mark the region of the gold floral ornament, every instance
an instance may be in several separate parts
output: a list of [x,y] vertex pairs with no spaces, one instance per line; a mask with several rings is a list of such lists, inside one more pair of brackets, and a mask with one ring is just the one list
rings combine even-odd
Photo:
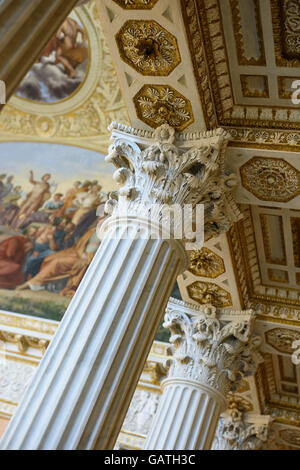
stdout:
[[240,412],[249,412],[253,411],[253,404],[249,401],[247,400],[243,397],[235,394],[231,392],[229,392],[226,397],[227,398],[228,406],[229,409],[235,409],[239,411]]
[[116,40],[119,50],[121,58],[132,67],[143,75],[166,76],[170,74],[177,66],[181,61],[176,38],[170,33],[155,21],[143,21],[131,20],[126,22],[116,35]]
[[242,182],[243,186],[250,192],[259,199],[265,201],[288,202],[300,194],[300,172],[283,159],[278,159],[258,157],[254,157],[242,166],[240,170]]
[[281,0],[281,5],[283,16],[283,21],[281,21],[282,34],[283,46],[283,52],[287,59],[300,59],[300,42],[299,38],[300,24],[300,9],[299,0]]
[[144,85],[134,99],[137,115],[140,119],[151,127],[156,128],[164,124],[167,124],[179,131],[181,131],[194,122],[191,104],[189,100],[171,87],[160,85]]
[[155,4],[156,4],[158,0],[112,0],[124,9],[152,9]]
[[248,381],[244,379],[240,381],[238,386],[236,390],[237,393],[243,393],[250,390],[250,386],[248,382],[246,382]]
[[222,258],[204,246],[201,250],[191,251],[190,254],[190,264],[188,270],[193,274],[197,276],[212,278],[215,278],[224,273],[225,269],[224,264]]
[[271,346],[276,350],[282,353],[288,354],[292,355],[294,351],[293,347],[293,343],[300,340],[300,332],[289,329],[281,328],[276,328],[266,332],[265,335],[267,344]]
[[232,299],[230,294],[222,288],[217,285],[213,283],[208,283],[197,281],[187,287],[188,295],[189,293],[190,298],[202,305],[212,305],[218,308],[232,306]]

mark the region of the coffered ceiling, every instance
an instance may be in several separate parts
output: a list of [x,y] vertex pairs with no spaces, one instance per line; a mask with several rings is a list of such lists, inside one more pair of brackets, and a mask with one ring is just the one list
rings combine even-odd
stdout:
[[[190,43],[195,52],[194,67],[198,80],[199,91],[204,91],[204,85],[199,73],[199,59],[204,60],[211,79],[209,84],[204,84],[210,87],[211,98],[214,102],[214,112],[212,116],[206,115],[206,121],[209,126],[213,119],[223,125],[234,125],[299,129],[300,106],[292,104],[292,82],[299,79],[299,43],[297,46],[297,34],[299,26],[299,4],[297,0],[212,0],[182,0]],[[195,38],[198,34],[197,50],[200,44],[203,48],[201,59],[196,48]],[[195,25],[198,30],[195,35]]]

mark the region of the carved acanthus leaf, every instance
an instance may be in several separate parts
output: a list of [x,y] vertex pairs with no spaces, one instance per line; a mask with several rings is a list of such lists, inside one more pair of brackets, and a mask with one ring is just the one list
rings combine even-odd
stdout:
[[268,433],[270,420],[270,416],[263,416],[251,415],[247,416],[236,408],[232,408],[222,415],[219,421],[214,442],[211,450],[260,450],[268,438]]
[[116,216],[120,216],[125,214],[147,217],[150,209],[154,204],[158,206],[157,220],[160,221],[161,210],[164,206],[179,205],[182,209],[185,204],[190,204],[194,207],[198,204],[204,204],[205,226],[205,238],[221,234],[240,218],[240,213],[231,195],[232,190],[236,183],[235,175],[226,172],[224,168],[224,154],[228,140],[227,133],[220,129],[197,135],[193,140],[192,134],[190,140],[183,135],[177,134],[173,128],[167,125],[163,125],[151,133],[146,133],[144,137],[136,131],[113,123],[110,127],[113,141],[106,160],[114,164],[117,169],[113,177],[121,187],[118,194],[114,193],[107,205],[108,212]]
[[226,395],[230,391],[234,391],[236,386],[243,377],[254,373],[260,358],[257,352],[260,342],[260,338],[252,336],[254,317],[253,311],[232,312],[224,317],[222,310],[209,306],[192,309],[184,306],[184,302],[175,304],[172,299],[168,306],[163,327],[171,330],[171,337],[169,341],[173,344],[174,352],[170,369],[169,377],[184,377],[205,384]]

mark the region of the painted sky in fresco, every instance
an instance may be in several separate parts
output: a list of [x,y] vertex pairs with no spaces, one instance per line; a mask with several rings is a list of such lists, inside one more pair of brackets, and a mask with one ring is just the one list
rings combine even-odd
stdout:
[[87,72],[89,60],[89,49],[87,33],[77,14],[73,11],[52,38],[19,86],[16,95],[19,97],[39,102],[50,103],[56,102],[65,99],[74,93],[84,81]]
[[68,146],[52,144],[36,143],[17,143],[0,143],[0,172],[15,176],[14,184],[20,184],[25,191],[29,191],[33,188],[29,181],[29,170],[33,170],[35,178],[39,180],[42,175],[48,172],[52,174],[51,183],[57,184],[56,191],[63,192],[70,187],[74,181],[94,180],[97,179],[102,186],[105,192],[116,189],[116,185],[112,177],[114,169],[113,165],[109,164],[104,161],[105,156],[99,153],[89,150]]

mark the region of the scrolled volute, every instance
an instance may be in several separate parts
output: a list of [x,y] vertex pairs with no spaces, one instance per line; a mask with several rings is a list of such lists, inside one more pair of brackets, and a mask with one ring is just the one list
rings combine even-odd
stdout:
[[113,197],[114,201],[109,200],[106,206],[108,213],[115,216],[126,214],[136,215],[144,217],[148,216],[150,207],[157,206],[156,219],[161,222],[161,208],[175,204],[182,207],[190,203],[194,208],[196,204],[204,204],[205,224],[205,238],[222,233],[241,217],[240,213],[231,195],[231,191],[236,184],[236,176],[224,170],[224,156],[229,136],[223,129],[197,134],[195,138],[188,134],[178,134],[172,127],[165,125],[158,128],[153,132],[140,131],[113,123],[110,127],[113,142],[105,161],[113,163],[117,169],[114,174],[114,179],[120,187],[117,198]]
[[211,450],[260,450],[266,442],[268,438],[269,425],[271,420],[269,416],[245,414],[238,409],[238,407],[233,407],[222,414],[217,427],[215,439]]
[[208,306],[194,310],[195,313],[185,313],[184,304],[177,301],[178,306],[169,304],[165,317],[163,326],[171,331],[170,342],[173,346],[173,356],[170,365],[169,377],[184,377],[208,385],[226,396],[229,391],[234,391],[237,385],[243,377],[253,374],[261,357],[257,352],[261,339],[252,335],[254,316],[253,311],[248,311],[224,313],[223,311],[212,306]]

